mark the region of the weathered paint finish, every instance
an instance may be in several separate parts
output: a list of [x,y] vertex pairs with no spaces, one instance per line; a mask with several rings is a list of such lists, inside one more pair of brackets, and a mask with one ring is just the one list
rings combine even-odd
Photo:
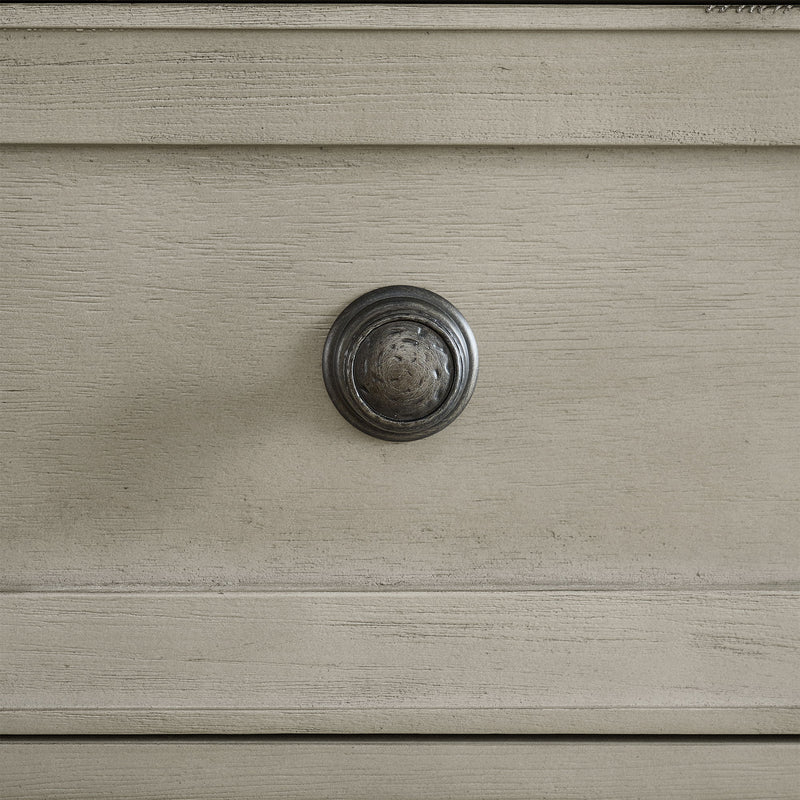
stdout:
[[800,25],[800,6],[787,4],[764,6],[733,5],[728,7],[708,4],[673,6],[561,4],[318,4],[308,3],[278,4],[211,4],[175,3],[171,4],[5,3],[0,8],[0,28],[179,29],[287,29],[468,30],[684,30],[797,30]]
[[800,86],[795,79],[795,66],[800,60],[800,36],[787,31],[480,31],[132,30],[124,31],[0,31],[2,62],[0,143],[216,144],[547,145],[713,145],[800,144]]
[[[0,8],[2,185],[0,214],[1,586],[0,731],[13,734],[254,733],[798,733],[799,426],[798,150],[729,145],[800,145],[799,13],[706,13],[702,7],[167,5],[7,4]],[[0,740],[0,792],[5,797],[381,797],[400,785],[408,798],[575,797],[790,798],[798,785],[796,744],[784,741],[284,740],[63,740]],[[318,365],[325,334],[338,311],[361,292],[390,283],[420,284],[451,298],[472,322],[482,351],[481,383],[465,415],[435,438],[404,448],[370,440],[348,427],[327,402]]]
[[223,740],[203,738],[158,740],[125,737],[115,740],[56,740],[45,738],[0,742],[0,772],[4,777],[4,800],[88,800],[112,797],[127,800],[313,800],[373,800],[377,797],[401,797],[411,800],[523,800],[534,797],[552,800],[662,800],[795,800],[800,774],[800,746],[796,742],[739,740],[672,740],[658,741],[584,740],[580,743],[525,738],[517,740],[455,739],[290,739],[251,738]]
[[[8,148],[1,165],[6,206],[0,226],[3,410],[2,584],[6,589],[115,588],[370,588],[701,587],[795,585],[799,575],[800,459],[800,283],[796,262],[800,246],[800,151],[794,149],[190,148]],[[322,384],[321,360],[326,334],[340,310],[368,289],[395,283],[421,285],[448,297],[469,319],[481,352],[480,381],[467,409],[451,426],[430,439],[397,447],[352,429],[335,411]]]
[[[462,714],[463,732],[484,733],[463,711],[494,709],[496,725],[508,709],[512,725],[524,708],[534,720],[538,709],[636,709],[646,725],[651,708],[683,710],[689,729],[698,709],[747,709],[775,709],[777,724],[782,711],[800,707],[796,677],[800,666],[800,596],[795,592],[476,592],[198,593],[25,593],[0,595],[2,629],[7,648],[0,662],[3,707],[25,713],[32,727],[39,711],[97,709],[152,710],[167,718],[170,711],[261,711],[262,733],[303,730],[302,714],[293,729],[286,711],[319,712],[319,731],[340,729],[339,712],[357,711],[391,725],[393,709],[407,726],[413,709],[451,709]],[[778,732],[800,732],[796,716]],[[164,732],[155,720],[149,732]],[[424,719],[412,731],[425,732]]]

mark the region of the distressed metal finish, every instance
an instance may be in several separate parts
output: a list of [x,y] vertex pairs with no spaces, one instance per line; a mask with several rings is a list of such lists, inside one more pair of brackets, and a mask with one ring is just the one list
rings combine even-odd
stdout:
[[361,397],[376,412],[392,420],[417,420],[428,416],[439,407],[449,392],[452,381],[452,357],[448,345],[436,331],[414,321],[400,320],[379,327],[366,336],[357,352],[354,365],[356,387]]
[[327,339],[323,356],[323,372],[327,390],[337,409],[353,425],[368,434],[391,441],[407,441],[426,437],[444,428],[462,412],[473,391],[477,376],[477,347],[469,325],[457,309],[442,297],[425,289],[407,286],[390,286],[367,293],[349,305],[336,320]]

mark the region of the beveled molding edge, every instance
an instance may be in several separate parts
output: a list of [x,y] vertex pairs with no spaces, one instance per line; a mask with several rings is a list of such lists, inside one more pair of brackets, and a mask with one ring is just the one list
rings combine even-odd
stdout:
[[128,29],[295,30],[319,29],[336,30],[446,30],[523,31],[602,30],[800,30],[800,4],[702,4],[634,5],[508,4],[504,5],[410,4],[218,4],[111,4],[8,3],[0,6],[0,29],[58,29],[123,30]]
[[541,736],[576,735],[616,736],[631,735],[657,736],[800,736],[800,707],[618,707],[469,708],[397,708],[387,707],[294,709],[290,708],[78,708],[0,709],[0,736],[125,735],[520,735]]

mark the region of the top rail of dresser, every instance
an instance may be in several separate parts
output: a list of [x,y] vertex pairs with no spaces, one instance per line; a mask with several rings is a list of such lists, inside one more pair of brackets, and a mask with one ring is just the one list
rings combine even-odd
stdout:
[[800,84],[794,78],[800,58],[800,36],[788,31],[648,30],[316,30],[17,29],[0,31],[0,144],[367,145],[800,145]]
[[711,4],[657,5],[523,4],[227,4],[158,3],[104,4],[9,3],[0,7],[0,27],[8,28],[237,29],[314,29],[540,30],[800,30],[800,4]]

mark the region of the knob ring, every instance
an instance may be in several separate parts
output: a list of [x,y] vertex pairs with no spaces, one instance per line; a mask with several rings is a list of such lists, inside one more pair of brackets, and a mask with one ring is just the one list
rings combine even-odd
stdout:
[[[477,379],[478,360],[477,345],[470,327],[461,313],[448,301],[431,291],[418,287],[398,285],[380,288],[362,295],[347,306],[332,325],[323,350],[323,377],[330,398],[341,415],[362,432],[389,441],[410,441],[427,437],[449,425],[465,408],[473,392]],[[380,327],[397,322],[412,322],[429,329],[444,341],[448,349],[452,366],[452,377],[446,395],[432,412],[415,419],[396,419],[374,411],[360,391],[355,380],[355,358],[363,342]]]

